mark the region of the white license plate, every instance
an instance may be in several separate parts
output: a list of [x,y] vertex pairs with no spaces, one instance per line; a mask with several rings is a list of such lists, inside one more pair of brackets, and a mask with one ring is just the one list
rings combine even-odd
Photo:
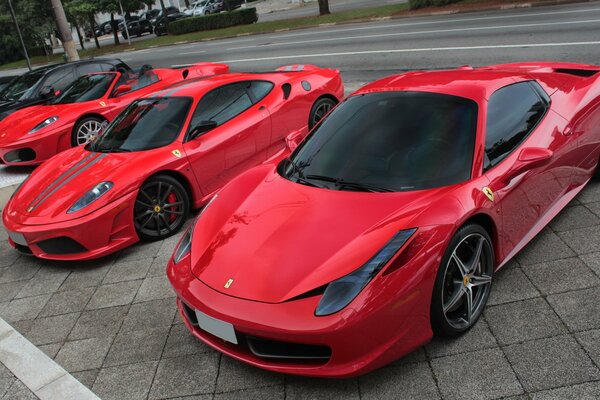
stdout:
[[19,233],[13,232],[8,231],[8,234],[11,239],[17,244],[24,246],[28,246],[27,242],[23,235]]
[[195,310],[199,328],[211,334],[224,340],[234,344],[238,344],[237,338],[235,332],[235,330],[232,324],[225,322],[207,315],[201,312],[202,311]]

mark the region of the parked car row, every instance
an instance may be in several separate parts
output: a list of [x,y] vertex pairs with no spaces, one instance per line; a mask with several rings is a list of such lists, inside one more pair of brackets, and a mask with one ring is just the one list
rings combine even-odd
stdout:
[[[221,352],[256,367],[303,376],[346,377],[367,373],[411,352],[435,336],[457,336],[474,327],[489,298],[494,273],[516,256],[585,186],[596,173],[600,158],[600,66],[552,62],[507,64],[476,68],[409,72],[373,81],[345,98],[340,71],[306,64],[285,66],[268,73],[229,73],[227,64],[200,63],[166,70],[144,66],[135,72],[114,60],[101,61],[118,69],[82,75],[54,97],[50,89],[35,105],[15,111],[0,122],[0,159],[14,166],[42,163],[16,191],[1,215],[11,246],[21,253],[45,259],[72,261],[101,257],[138,242],[165,239],[182,229],[192,208],[201,211],[183,234],[166,266],[181,318],[192,335]],[[57,68],[78,67],[70,64],[43,71],[42,83]]]

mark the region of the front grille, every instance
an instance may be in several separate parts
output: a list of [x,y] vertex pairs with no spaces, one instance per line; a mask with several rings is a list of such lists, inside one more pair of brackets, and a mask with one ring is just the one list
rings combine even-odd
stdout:
[[62,254],[74,254],[83,253],[87,251],[87,249],[73,239],[66,237],[59,237],[46,240],[36,243],[36,244],[44,253],[61,255]]
[[32,161],[36,159],[36,154],[34,150],[30,148],[24,148],[22,149],[15,150],[5,154],[4,159],[8,162],[16,163],[17,162],[23,162]]
[[15,249],[20,253],[24,255],[31,256],[33,255],[33,253],[29,247],[15,243]]

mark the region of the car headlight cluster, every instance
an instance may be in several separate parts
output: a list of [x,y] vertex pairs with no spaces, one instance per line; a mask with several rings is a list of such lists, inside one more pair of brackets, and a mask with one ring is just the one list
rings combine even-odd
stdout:
[[195,225],[198,220],[206,210],[214,201],[218,195],[215,195],[206,205],[201,211],[196,219],[189,229],[186,232],[182,238],[173,255],[173,262],[176,264],[180,262],[183,258],[191,252],[192,240],[192,234],[194,230]]
[[84,208],[92,203],[98,199],[111,189],[114,185],[113,182],[107,181],[98,184],[81,197],[66,213],[73,213],[78,211]]
[[59,118],[58,116],[54,116],[48,118],[37,125],[34,128],[29,131],[29,135],[36,132],[56,122]]
[[345,308],[364,288],[373,278],[391,259],[416,231],[416,229],[409,229],[398,232],[377,254],[361,267],[353,272],[328,284],[322,297],[315,311],[315,316],[325,316],[333,314]]

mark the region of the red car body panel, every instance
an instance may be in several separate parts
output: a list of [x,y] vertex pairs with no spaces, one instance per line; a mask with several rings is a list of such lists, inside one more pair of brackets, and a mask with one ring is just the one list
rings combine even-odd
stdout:
[[[303,71],[257,74],[225,74],[191,82],[184,81],[168,88],[151,94],[146,97],[174,96],[193,98],[192,111],[208,91],[226,84],[251,80],[267,80],[275,85],[271,93],[238,116],[194,140],[184,140],[193,114],[189,112],[178,138],[170,144],[156,149],[127,153],[93,153],[82,147],[73,148],[53,157],[36,169],[8,203],[3,212],[3,222],[8,231],[23,235],[31,252],[37,257],[63,260],[90,259],[105,255],[139,241],[133,223],[133,208],[138,189],[149,177],[161,173],[176,177],[188,188],[193,207],[199,208],[211,197],[213,193],[240,172],[251,167],[282,157],[289,152],[285,142],[286,133],[299,132],[306,134],[310,109],[317,99],[326,96],[342,100],[344,88],[338,71],[306,66]],[[57,237],[67,237],[84,246],[87,252],[74,254],[47,254],[35,243]],[[115,186],[101,198],[79,211],[67,214],[68,209],[86,192],[102,181],[111,181]],[[292,89],[289,99],[284,99],[281,86],[285,84],[292,84]],[[303,90],[301,81],[309,81],[312,87],[310,91]]]
[[[259,367],[275,371],[309,376],[346,377],[365,373],[401,357],[430,340],[433,334],[430,322],[430,307],[436,274],[449,242],[458,229],[468,221],[475,221],[489,228],[495,251],[495,270],[501,268],[521,249],[582,189],[593,173],[600,157],[600,68],[596,66],[562,63],[521,63],[514,64],[431,72],[412,72],[380,80],[362,88],[352,96],[381,91],[417,91],[450,94],[470,99],[478,104],[479,113],[471,179],[451,186],[411,192],[379,193],[335,191],[294,183],[280,176],[273,163],[251,169],[227,184],[193,226],[191,251],[176,264],[170,260],[166,271],[178,297],[178,305],[184,322],[196,337],[230,356]],[[551,98],[549,111],[517,149],[490,170],[483,171],[487,103],[493,92],[512,83],[536,80]],[[357,269],[377,253],[396,232],[413,228],[418,230],[347,307],[332,315],[316,317],[314,312],[322,295],[312,292]],[[328,360],[319,362],[284,360],[261,357],[249,346],[254,337],[267,342],[326,347],[332,351]],[[234,326],[240,344],[232,344],[201,329],[195,321],[194,310]],[[525,162],[520,153],[525,147],[554,152],[549,163],[514,174]],[[481,190],[486,187],[493,189],[493,202]]]
[[[182,80],[227,73],[229,69],[227,64],[199,63],[175,69],[153,69],[152,72],[158,77],[157,81],[144,87],[115,96],[113,92],[122,75],[118,72],[97,73],[93,75],[101,74],[114,75],[115,77],[109,89],[101,98],[89,101],[76,103],[40,105],[23,109],[12,114],[0,122],[0,162],[7,165],[38,165],[58,153],[72,147],[71,136],[74,128],[78,121],[88,116],[98,116],[110,122],[125,108],[136,99],[162,89]],[[36,156],[33,160],[21,161],[13,161],[8,154],[25,148],[33,150]],[[28,133],[45,119],[58,115],[59,120],[35,133]]]

